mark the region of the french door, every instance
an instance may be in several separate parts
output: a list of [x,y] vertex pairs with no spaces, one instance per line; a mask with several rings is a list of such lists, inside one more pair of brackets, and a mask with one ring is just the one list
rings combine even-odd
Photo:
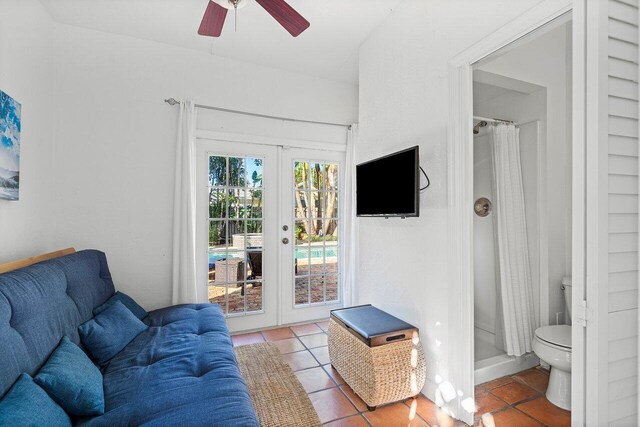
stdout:
[[279,147],[272,145],[211,140],[198,140],[197,244],[199,248],[197,264],[200,279],[209,301],[221,305],[231,331],[249,330],[328,317],[330,309],[341,305],[341,217],[340,213],[341,171],[344,153]]
[[228,327],[233,331],[261,328],[277,324],[277,245],[276,241],[278,184],[277,161],[277,148],[272,146],[216,141],[199,141],[197,170],[199,187],[197,206],[198,211],[197,242],[199,249],[197,262],[200,280],[206,288],[208,301],[219,304],[227,317]]
[[345,153],[291,148],[282,151],[282,162],[281,257],[280,261],[282,277],[282,322],[286,324],[310,320],[327,318],[331,309],[339,307],[342,303],[342,288],[341,284],[342,272],[342,223],[341,219],[342,169]]

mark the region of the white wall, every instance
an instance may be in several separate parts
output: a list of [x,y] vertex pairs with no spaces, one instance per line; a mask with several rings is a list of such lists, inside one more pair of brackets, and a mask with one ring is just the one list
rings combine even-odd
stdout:
[[21,160],[20,169],[21,180],[19,201],[0,200],[0,263],[47,252],[53,249],[52,188],[51,176],[55,168],[51,161],[54,150],[52,135],[52,78],[51,74],[53,22],[46,11],[37,0],[3,0],[0,4],[0,89],[22,104]]
[[[74,246],[78,248],[98,248],[106,252],[117,288],[131,295],[147,309],[168,305],[170,300],[174,158],[177,109],[162,102],[166,97],[191,98],[198,103],[275,115],[323,121],[350,123],[357,118],[357,86],[350,85],[216,57],[203,53],[153,42],[63,25],[56,25],[54,38],[55,68],[54,74],[56,161],[57,174],[55,186],[56,246]],[[309,139],[309,130],[299,126],[275,126],[272,121],[243,119],[224,114],[203,112],[199,127],[237,133],[247,129],[251,132]]]
[[[566,58],[571,58],[570,38],[571,30],[570,24],[565,24],[481,66],[481,70],[497,74],[541,86],[547,88],[546,109],[546,136],[547,208],[546,219],[548,231],[548,271],[549,293],[548,297],[549,317],[542,320],[542,324],[550,324],[563,323],[566,312],[563,293],[560,288],[562,277],[571,275],[571,99],[567,89],[571,87],[571,69]],[[530,120],[524,115],[515,120]]]
[[420,145],[422,164],[430,175],[432,185],[421,197],[421,218],[403,220],[364,218],[359,220],[360,227],[358,289],[359,303],[371,303],[419,326],[428,364],[428,382],[424,390],[429,397],[436,398],[436,379],[448,380],[452,353],[465,350],[449,348],[449,331],[456,328],[449,323],[447,259],[447,174],[446,167],[448,107],[447,63],[453,56],[536,4],[537,0],[522,1],[490,0],[480,2],[469,0],[445,1],[419,1],[409,0],[401,3],[388,18],[360,48],[360,136],[359,161],[365,160],[416,144]]

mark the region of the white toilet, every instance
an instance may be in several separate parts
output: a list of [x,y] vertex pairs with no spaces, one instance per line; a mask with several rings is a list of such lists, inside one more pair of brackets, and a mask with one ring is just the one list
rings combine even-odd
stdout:
[[[552,325],[550,326],[544,326],[536,329],[533,344],[533,350],[538,357],[551,366],[549,383],[546,393],[546,397],[550,402],[559,407],[566,410],[570,410],[571,406],[571,326],[567,325]],[[564,293],[569,319],[571,318],[571,306],[572,284],[570,276],[562,279],[562,288]]]

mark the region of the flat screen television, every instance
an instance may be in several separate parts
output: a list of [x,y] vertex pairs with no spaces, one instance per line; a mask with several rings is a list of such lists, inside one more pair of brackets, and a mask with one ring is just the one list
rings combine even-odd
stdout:
[[360,164],[356,166],[356,190],[357,216],[364,217],[419,217],[420,180],[419,147],[415,146],[383,157]]

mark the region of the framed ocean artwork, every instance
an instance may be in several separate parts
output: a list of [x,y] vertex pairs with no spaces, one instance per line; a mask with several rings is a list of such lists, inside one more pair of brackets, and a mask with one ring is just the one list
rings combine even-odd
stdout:
[[13,200],[19,200],[20,143],[21,123],[21,104],[4,92],[0,90],[0,199]]

